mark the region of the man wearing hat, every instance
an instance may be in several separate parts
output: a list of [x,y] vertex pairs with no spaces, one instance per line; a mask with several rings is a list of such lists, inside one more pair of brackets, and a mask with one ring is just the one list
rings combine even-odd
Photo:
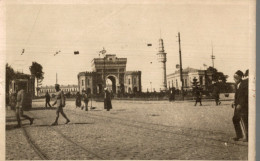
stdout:
[[69,123],[70,121],[67,117],[63,110],[63,107],[65,107],[65,97],[63,91],[60,90],[60,86],[59,84],[55,84],[55,88],[57,93],[56,95],[56,99],[52,106],[55,106],[53,105],[57,104],[57,108],[58,106],[56,113],[56,118],[54,123],[52,123],[52,126],[58,125],[59,114],[60,112],[62,116],[66,119],[66,123],[65,124]]
[[111,108],[112,110],[111,96],[111,95],[107,88],[104,88],[105,93],[104,98],[104,110],[105,108],[108,112]]
[[232,104],[232,107],[236,108],[234,110],[233,122],[236,133],[236,137],[232,139],[235,141],[242,139],[242,141],[248,141],[248,130],[247,123],[246,123],[248,119],[248,82],[243,80],[242,81],[243,73],[243,72],[239,70],[234,74],[234,80],[236,84],[236,88],[234,104]]

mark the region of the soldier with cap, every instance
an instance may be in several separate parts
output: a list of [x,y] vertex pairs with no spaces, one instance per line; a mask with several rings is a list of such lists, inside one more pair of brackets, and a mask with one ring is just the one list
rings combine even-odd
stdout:
[[248,127],[247,123],[248,117],[248,81],[244,80],[242,80],[243,74],[243,72],[239,70],[234,74],[234,78],[236,85],[235,99],[233,105],[232,103],[232,107],[236,108],[234,110],[233,122],[236,134],[236,137],[233,138],[234,141],[237,141],[241,139],[246,142],[248,139]]
[[64,124],[68,124],[70,121],[67,117],[63,110],[63,107],[65,107],[65,97],[63,92],[60,88],[60,85],[59,84],[55,84],[55,88],[57,93],[56,95],[56,99],[52,106],[54,106],[56,103],[57,105],[56,117],[55,122],[52,123],[52,126],[57,125],[58,125],[59,114],[60,112],[62,116],[66,119],[66,123]]
[[34,118],[32,118],[24,114],[23,112],[25,97],[25,91],[23,86],[18,86],[18,90],[16,102],[16,115],[18,123],[17,127],[21,127],[21,117],[22,117],[29,120],[30,121],[30,125],[32,125],[34,120]]

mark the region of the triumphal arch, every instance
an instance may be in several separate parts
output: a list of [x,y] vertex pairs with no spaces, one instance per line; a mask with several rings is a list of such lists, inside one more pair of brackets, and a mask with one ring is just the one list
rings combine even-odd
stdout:
[[78,86],[81,93],[84,89],[85,90],[94,94],[98,94],[103,92],[104,88],[106,87],[114,93],[133,93],[140,92],[142,91],[141,84],[141,71],[126,71],[127,58],[117,58],[116,55],[108,54],[103,58],[94,58],[91,63],[92,65],[92,71],[80,72],[78,75]]

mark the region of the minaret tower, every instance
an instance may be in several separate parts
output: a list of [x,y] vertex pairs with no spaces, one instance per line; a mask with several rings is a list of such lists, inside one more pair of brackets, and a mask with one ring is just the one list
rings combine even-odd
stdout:
[[158,61],[160,64],[160,74],[161,72],[160,79],[160,87],[161,91],[163,91],[167,90],[166,74],[166,60],[167,62],[166,54],[168,53],[165,53],[164,48],[163,39],[160,38],[159,41],[159,52],[157,54]]

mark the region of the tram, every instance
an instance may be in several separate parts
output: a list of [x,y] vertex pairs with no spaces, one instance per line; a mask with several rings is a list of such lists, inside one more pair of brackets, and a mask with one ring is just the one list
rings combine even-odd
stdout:
[[29,75],[24,75],[23,78],[20,78],[10,81],[9,87],[10,93],[10,101],[11,109],[15,109],[16,103],[16,98],[19,87],[23,87],[23,88],[25,91],[25,96],[23,104],[24,110],[28,110],[32,108],[32,99],[34,96],[34,81],[35,79]]

